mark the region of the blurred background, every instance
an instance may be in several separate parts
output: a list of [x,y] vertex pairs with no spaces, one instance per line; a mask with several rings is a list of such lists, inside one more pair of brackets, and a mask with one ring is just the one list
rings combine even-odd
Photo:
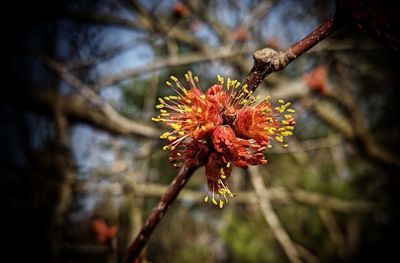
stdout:
[[[161,150],[164,143],[158,137],[166,128],[151,122],[157,97],[171,94],[164,84],[171,74],[180,77],[189,69],[199,76],[204,89],[216,82],[216,74],[242,81],[252,67],[252,52],[263,47],[284,49],[305,36],[335,11],[334,0],[265,0],[223,1],[71,0],[67,1],[32,1],[9,3],[2,11],[12,14],[12,18],[3,18],[3,53],[7,66],[0,107],[2,215],[6,247],[14,262],[24,261],[47,262],[119,262],[149,213],[177,172],[168,164],[168,153]],[[398,195],[400,160],[399,94],[398,54],[363,31],[366,26],[354,24],[340,30],[295,61],[281,72],[272,74],[257,90],[258,95],[271,94],[272,98],[290,100],[297,112],[296,132],[287,150],[277,145],[266,152],[269,164],[250,171],[260,182],[256,188],[247,170],[235,169],[230,180],[231,189],[238,195],[223,209],[204,203],[203,198],[207,190],[203,167],[196,172],[155,231],[143,254],[143,262],[290,262],[276,236],[276,227],[287,234],[303,262],[380,262],[397,255],[399,227]],[[272,215],[278,219],[278,227],[267,220]]]

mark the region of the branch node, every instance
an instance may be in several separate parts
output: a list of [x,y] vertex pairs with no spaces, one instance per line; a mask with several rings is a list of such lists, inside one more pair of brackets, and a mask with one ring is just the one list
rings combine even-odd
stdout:
[[264,48],[253,53],[253,57],[255,61],[255,63],[263,63],[265,68],[269,68],[273,71],[278,71],[284,68],[288,65],[290,61],[294,60],[297,56],[289,49],[285,51],[278,52],[273,49],[269,48]]

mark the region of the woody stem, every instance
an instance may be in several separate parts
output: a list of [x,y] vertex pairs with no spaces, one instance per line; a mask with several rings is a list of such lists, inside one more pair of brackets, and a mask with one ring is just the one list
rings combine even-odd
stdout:
[[334,16],[329,18],[312,32],[304,38],[285,50],[278,52],[270,48],[264,48],[253,53],[254,65],[250,72],[247,76],[243,85],[247,84],[248,88],[254,91],[260,84],[270,73],[284,69],[288,64],[310,49],[342,26],[339,15]]
[[[314,46],[339,28],[338,15],[328,19],[320,26],[303,39],[284,51],[278,52],[272,49],[266,48],[257,51],[253,53],[254,65],[243,84],[247,84],[249,89],[255,90],[268,74],[272,72],[281,70],[287,66],[292,61]],[[129,246],[126,257],[124,259],[124,263],[132,263],[139,255],[144,246],[146,245],[152,233],[167,211],[169,207],[174,201],[186,183],[192,175],[196,168],[190,168],[182,167],[177,176],[171,183],[159,202],[154,208],[145,223],[143,227],[131,245]]]
[[136,237],[132,244],[129,246],[126,257],[124,259],[123,263],[130,263],[134,262],[139,255],[141,251],[148,241],[150,236],[167,211],[169,207],[174,201],[180,192],[194,172],[197,168],[188,168],[185,166],[183,166],[176,177],[171,183],[159,202],[153,209],[141,230]]

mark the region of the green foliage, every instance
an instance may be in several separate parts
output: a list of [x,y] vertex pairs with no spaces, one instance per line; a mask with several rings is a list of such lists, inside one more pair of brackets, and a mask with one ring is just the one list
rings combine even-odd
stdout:
[[237,261],[235,262],[247,262],[251,263],[264,262],[283,262],[285,257],[282,253],[278,244],[274,241],[274,237],[268,228],[264,219],[260,213],[234,213],[236,214],[226,213],[224,220],[225,219],[226,226],[221,230],[222,237],[229,251]]

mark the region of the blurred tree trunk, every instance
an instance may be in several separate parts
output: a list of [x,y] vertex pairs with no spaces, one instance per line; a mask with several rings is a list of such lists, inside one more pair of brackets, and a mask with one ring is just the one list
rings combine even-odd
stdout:
[[57,109],[54,118],[57,135],[56,143],[57,151],[55,158],[56,164],[59,170],[59,176],[60,176],[57,187],[59,196],[55,206],[54,214],[50,231],[52,242],[52,262],[60,262],[62,253],[63,237],[67,215],[72,201],[72,187],[75,177],[69,144],[69,124],[65,115]]

